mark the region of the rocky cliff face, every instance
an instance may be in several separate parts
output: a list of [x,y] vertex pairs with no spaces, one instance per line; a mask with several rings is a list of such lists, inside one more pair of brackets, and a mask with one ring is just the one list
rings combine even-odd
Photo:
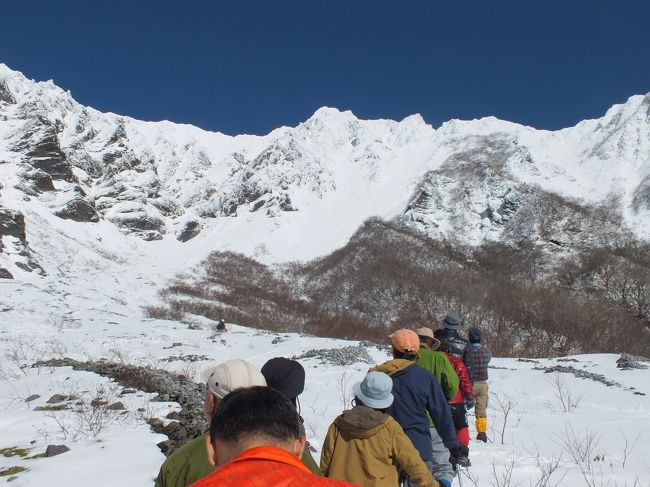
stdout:
[[650,95],[632,97],[624,104],[612,107],[602,119],[584,121],[574,127],[554,132],[540,131],[491,118],[464,122],[453,120],[435,130],[416,115],[399,122],[385,120],[361,121],[349,113],[323,107],[299,127],[278,129],[265,136],[227,136],[169,122],[143,122],[82,106],[51,82],[34,82],[0,64],[0,171],[3,177],[2,205],[6,211],[21,211],[28,201],[27,228],[33,212],[88,225],[109,224],[124,234],[146,241],[157,240],[181,242],[215,238],[214,245],[254,254],[262,247],[267,260],[303,259],[326,253],[343,244],[366,217],[400,218],[434,238],[442,237],[472,244],[492,240],[572,247],[615,235],[650,239]]

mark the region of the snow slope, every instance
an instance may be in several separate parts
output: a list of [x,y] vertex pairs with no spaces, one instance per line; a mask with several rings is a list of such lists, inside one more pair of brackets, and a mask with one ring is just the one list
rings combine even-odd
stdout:
[[[17,363],[28,363],[53,352],[79,359],[98,357],[166,368],[198,376],[203,368],[212,363],[242,356],[260,367],[272,356],[295,356],[312,349],[337,348],[351,343],[291,334],[278,335],[232,325],[223,342],[209,340],[210,330],[190,330],[183,324],[149,320],[100,309],[87,310],[66,322],[54,322],[40,313],[40,297],[29,285],[7,290],[16,283],[7,282],[1,291],[33,298],[34,309],[4,311],[1,369],[5,375],[0,385],[1,431],[0,448],[31,448],[29,455],[43,452],[47,444],[66,444],[71,450],[67,454],[43,459],[0,458],[0,469],[20,465],[30,470],[18,475],[11,485],[22,486],[120,485],[137,487],[150,485],[164,457],[154,445],[165,437],[151,433],[136,409],[146,409],[142,414],[163,417],[176,406],[172,403],[152,403],[148,394],[138,393],[121,398],[130,412],[104,427],[95,438],[83,433],[76,439],[64,436],[52,413],[32,411],[54,394],[93,394],[101,387],[112,391],[109,381],[89,373],[60,369],[16,369]],[[646,453],[650,445],[650,378],[650,370],[619,370],[612,355],[585,355],[560,359],[521,361],[514,359],[494,359],[490,373],[489,444],[471,442],[471,475],[478,486],[492,485],[512,468],[511,485],[535,485],[548,465],[559,463],[549,485],[564,479],[560,485],[647,485],[650,480],[650,466]],[[361,362],[345,367],[321,363],[316,359],[303,359],[308,381],[300,403],[310,441],[319,450],[329,423],[349,404],[352,383],[361,379],[370,365]],[[564,373],[546,374],[537,367],[561,365],[600,374],[620,385],[610,386]],[[585,461],[578,465],[567,451],[568,445],[593,439]],[[167,357],[202,354],[208,359],[197,362],[163,362]],[[369,347],[373,361],[380,363],[387,358],[384,351]],[[65,422],[63,413],[57,413],[59,421],[75,432],[74,414]],[[578,407],[564,411],[559,390]],[[26,404],[26,397],[39,393],[41,397]],[[586,484],[582,471],[592,480],[597,484]],[[470,416],[472,438],[476,433]],[[464,485],[469,485],[471,479],[463,478]],[[183,343],[170,350],[171,343]]]

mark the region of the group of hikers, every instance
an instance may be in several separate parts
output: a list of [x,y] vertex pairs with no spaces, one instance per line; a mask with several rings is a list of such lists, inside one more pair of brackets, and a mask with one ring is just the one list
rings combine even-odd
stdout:
[[363,381],[353,385],[354,398],[351,409],[343,411],[329,427],[321,452],[319,465],[312,457],[297,399],[305,387],[305,370],[299,362],[283,357],[271,358],[260,370],[243,359],[230,360],[204,371],[206,387],[205,412],[210,421],[209,431],[191,441],[170,455],[162,465],[155,483],[155,487],[280,486],[317,486],[429,487],[450,486],[459,466],[469,467],[469,433],[466,411],[475,407],[477,440],[487,442],[488,364],[491,358],[489,350],[481,344],[481,330],[476,327],[468,328],[468,341],[458,333],[461,323],[457,314],[449,313],[437,331],[424,327],[416,330],[400,329],[390,335],[393,358],[369,370]]

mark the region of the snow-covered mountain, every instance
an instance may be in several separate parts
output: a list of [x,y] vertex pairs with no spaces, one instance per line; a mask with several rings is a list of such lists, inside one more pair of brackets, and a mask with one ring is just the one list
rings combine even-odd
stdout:
[[[338,348],[360,343],[248,329],[234,325],[226,336],[215,338],[208,319],[191,315],[184,323],[144,318],[141,306],[157,302],[156,291],[177,272],[186,272],[213,250],[235,250],[268,262],[311,259],[341,247],[368,217],[398,218],[430,235],[475,245],[489,239],[515,243],[525,238],[545,247],[570,247],[624,235],[650,240],[650,95],[634,97],[610,109],[603,118],[551,133],[493,119],[451,121],[435,130],[416,115],[401,121],[360,121],[351,113],[324,107],[297,128],[282,127],[265,136],[228,136],[170,122],[144,122],[84,107],[51,82],[37,83],[0,64],[0,410],[0,478],[13,479],[12,485],[150,485],[163,458],[155,443],[165,438],[151,433],[143,418],[162,417],[179,408],[172,402],[150,402],[152,394],[126,391],[98,375],[55,367],[31,367],[38,359],[70,357],[77,360],[100,360],[165,368],[196,379],[211,362],[243,357],[260,366],[272,356],[302,355],[313,349]],[[472,444],[472,476],[463,480],[474,485],[506,485],[504,480],[541,485],[546,471],[549,486],[563,480],[566,485],[647,485],[649,472],[646,451],[650,444],[644,432],[648,424],[648,370],[619,370],[612,354],[536,360],[494,359],[491,373],[490,445]],[[348,404],[351,383],[362,378],[370,363],[334,364],[303,357],[308,380],[301,402],[309,437],[318,449],[330,421]],[[76,435],[85,408],[72,408],[74,401],[96,397],[115,392],[126,406],[96,433]],[[38,458],[48,444],[66,443],[72,450],[54,458]],[[376,364],[386,358],[385,350],[364,345]],[[56,393],[69,398],[60,410],[46,400]]]
[[[327,253],[344,244],[360,224],[370,216],[405,219],[428,234],[476,245],[485,240],[519,241],[523,238],[572,244],[594,238],[593,227],[630,234],[643,239],[650,239],[650,95],[633,97],[609,110],[602,119],[584,121],[576,126],[551,133],[491,118],[469,121],[451,120],[435,130],[416,114],[401,121],[357,119],[352,113],[323,107],[298,127],[282,127],[265,136],[228,136],[170,122],[144,122],[82,106],[52,82],[35,82],[0,64],[0,126],[1,222],[5,250],[0,256],[0,266],[15,275],[27,270],[48,273],[51,261],[33,257],[41,249],[28,238],[33,226],[60,226],[59,219],[73,220],[72,233],[94,235],[100,226],[116,237],[100,245],[105,251],[121,253],[124,246],[147,248],[144,241],[161,240],[166,252],[185,252],[180,242],[195,238],[192,255],[204,250],[234,249],[267,261],[306,259]],[[137,239],[123,239],[114,230]],[[596,220],[584,216],[596,211]]]

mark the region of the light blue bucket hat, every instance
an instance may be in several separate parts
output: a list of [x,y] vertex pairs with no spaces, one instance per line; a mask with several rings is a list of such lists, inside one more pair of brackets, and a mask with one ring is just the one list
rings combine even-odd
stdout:
[[386,373],[375,371],[370,371],[366,376],[363,381],[353,384],[353,393],[361,400],[363,404],[371,408],[382,409],[389,407],[393,403],[394,397],[391,392],[393,385],[392,379]]

